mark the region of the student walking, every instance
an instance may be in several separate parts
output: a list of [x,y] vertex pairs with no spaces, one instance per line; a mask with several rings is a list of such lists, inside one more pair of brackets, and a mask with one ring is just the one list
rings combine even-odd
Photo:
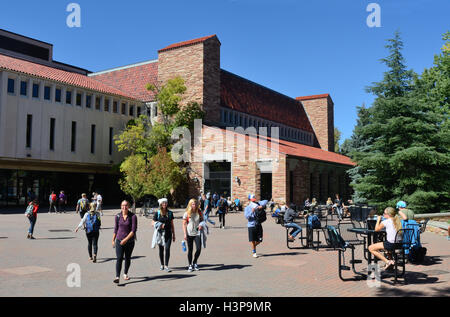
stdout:
[[116,251],[117,262],[116,263],[116,276],[113,282],[118,284],[124,258],[125,258],[124,280],[129,280],[128,273],[131,263],[131,258],[135,243],[137,227],[137,218],[135,214],[129,211],[130,205],[128,201],[124,200],[121,204],[121,212],[115,216],[115,220],[114,235],[113,233],[112,244]]
[[167,272],[171,272],[170,268],[168,267],[169,263],[171,242],[175,242],[175,233],[173,221],[174,219],[173,212],[168,209],[168,200],[165,198],[163,198],[158,201],[160,207],[158,211],[154,215],[153,219],[152,224],[155,228],[155,231],[152,244],[152,249],[157,243],[157,241],[160,241],[159,246],[159,254],[161,266],[160,265],[160,270],[164,270]]
[[50,206],[49,209],[49,213],[53,212],[52,211],[53,209],[56,214],[58,212],[57,207],[57,196],[54,191],[52,191],[49,197],[49,202]]
[[88,201],[87,196],[84,192],[82,195],[82,198],[78,200],[76,208],[76,213],[80,212],[79,213],[82,220],[84,216],[87,211],[88,211],[89,207],[89,199]]
[[248,197],[249,202],[247,206],[244,211],[244,214],[248,222],[248,230],[249,242],[251,243],[252,251],[252,257],[257,258],[258,256],[256,252],[256,246],[262,243],[263,239],[263,229],[262,224],[258,221],[255,213],[258,209],[262,209],[264,206],[256,203],[256,199],[254,194],[250,194]]
[[102,206],[103,202],[103,198],[102,198],[101,194],[97,193],[96,198],[96,211],[101,213],[102,217],[103,215]]
[[65,213],[65,211],[67,203],[67,198],[64,191],[60,191],[60,193],[58,199],[58,204],[59,212],[61,213]]
[[94,204],[90,204],[89,212],[85,213],[85,214],[75,231],[76,233],[82,227],[84,227],[86,231],[86,235],[88,242],[88,246],[89,260],[93,261],[93,263],[97,263],[96,262],[98,251],[98,242],[101,225],[101,221],[100,214],[97,212],[95,210]]
[[[199,271],[199,268],[197,264],[199,257],[201,253],[201,239],[200,232],[203,228],[199,225],[204,219],[199,207],[199,202],[195,199],[191,199],[188,204],[186,211],[183,216],[183,226],[184,238],[187,243],[188,247],[188,272]],[[193,249],[194,241],[196,246],[196,251],[193,259],[192,260],[193,253]]]
[[228,203],[224,196],[225,195],[221,195],[218,204],[218,211],[220,226],[220,228],[225,229],[225,216],[228,211],[229,207]]
[[211,196],[209,192],[206,196],[204,194],[202,195],[205,196],[204,206],[203,212],[205,221],[210,223],[214,225],[215,227],[215,223],[213,220],[209,219],[209,217],[212,211],[212,205]]
[[27,239],[35,239],[33,236],[34,229],[37,219],[37,214],[39,206],[38,202],[35,198],[34,200],[30,202],[26,210],[25,215],[28,219],[30,223],[30,226],[28,230]]

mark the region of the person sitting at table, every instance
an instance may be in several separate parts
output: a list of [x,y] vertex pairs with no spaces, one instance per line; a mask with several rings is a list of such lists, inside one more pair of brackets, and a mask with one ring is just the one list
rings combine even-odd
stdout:
[[398,230],[402,229],[401,221],[395,209],[391,207],[387,207],[384,211],[384,215],[385,220],[381,222],[382,216],[377,216],[377,222],[375,226],[375,231],[379,232],[385,228],[386,228],[386,235],[387,233],[386,241],[373,244],[369,246],[369,251],[376,257],[386,263],[386,269],[389,269],[393,267],[395,263],[393,260],[389,260],[379,251],[384,250],[388,251],[393,251],[395,242],[396,235]]
[[326,208],[329,215],[330,213],[331,215],[333,206],[333,202],[331,198],[331,197],[328,197],[328,199],[326,203]]
[[284,201],[281,205],[281,211],[284,211],[284,226],[287,228],[292,228],[291,232],[288,235],[288,239],[289,243],[294,241],[296,236],[302,231],[302,229],[298,224],[294,222],[295,218],[299,215],[292,209],[287,207]]
[[414,212],[411,210],[406,208],[407,206],[406,202],[402,201],[399,201],[396,205],[396,207],[398,211],[399,216],[403,218],[402,219],[406,221],[409,220],[414,220]]

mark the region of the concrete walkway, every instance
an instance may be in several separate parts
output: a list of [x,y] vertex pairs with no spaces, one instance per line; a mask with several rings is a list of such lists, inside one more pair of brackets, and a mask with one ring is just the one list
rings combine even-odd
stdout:
[[[392,286],[393,278],[383,279],[379,287],[370,287],[365,280],[344,282],[339,279],[337,269],[337,252],[323,248],[318,251],[306,249],[287,250],[285,239],[285,230],[270,217],[264,224],[264,243],[257,250],[261,257],[252,258],[245,219],[242,213],[226,215],[227,229],[211,228],[207,243],[207,248],[202,250],[199,262],[201,272],[187,273],[187,256],[181,249],[182,230],[181,225],[182,210],[175,210],[176,241],[172,246],[170,267],[174,270],[170,273],[160,272],[158,249],[151,249],[152,228],[150,219],[138,217],[138,240],[134,249],[129,281],[122,281],[119,286],[112,283],[115,273],[115,252],[111,244],[115,217],[119,210],[106,210],[103,219],[103,228],[100,234],[98,263],[94,264],[88,260],[87,243],[84,231],[72,232],[81,219],[76,213],[58,214],[39,213],[35,231],[36,240],[26,240],[28,222],[23,214],[0,214],[0,296],[130,296],[153,296],[250,297],[357,296],[450,296],[450,242],[444,237],[428,232],[422,234],[422,243],[428,250],[426,260],[422,265],[407,264],[408,285]],[[81,287],[68,287],[67,280],[73,283],[73,268],[78,265],[81,270]],[[344,272],[345,276],[352,277],[352,272]]]

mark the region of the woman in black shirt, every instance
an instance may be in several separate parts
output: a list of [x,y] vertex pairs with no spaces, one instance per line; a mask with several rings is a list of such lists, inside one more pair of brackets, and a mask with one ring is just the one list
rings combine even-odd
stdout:
[[159,245],[159,253],[160,261],[161,265],[160,270],[164,270],[167,272],[171,272],[168,266],[170,256],[170,252],[171,242],[175,242],[175,233],[173,221],[174,217],[172,212],[168,210],[168,202],[166,198],[164,198],[159,200],[160,209],[155,213],[153,218],[152,225],[155,226],[156,222],[160,222],[161,224],[160,230],[164,230],[164,246]]

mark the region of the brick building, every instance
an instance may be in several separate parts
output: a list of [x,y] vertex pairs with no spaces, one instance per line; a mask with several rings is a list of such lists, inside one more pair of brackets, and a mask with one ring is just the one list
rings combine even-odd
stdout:
[[120,67],[95,73],[52,60],[53,45],[3,30],[0,30],[0,205],[25,204],[27,192],[33,190],[44,203],[51,189],[63,189],[72,193],[74,201],[81,192],[100,191],[109,203],[122,198],[117,183],[118,175],[112,171],[112,166],[121,162],[124,154],[118,153],[112,138],[121,131],[129,120],[145,112],[155,121],[159,115],[154,94],[145,88],[148,83],[159,85],[176,76],[182,76],[187,88],[182,105],[194,100],[202,105],[207,115],[196,131],[201,134],[194,136],[195,145],[190,165],[189,196],[196,197],[200,191],[218,192],[243,199],[251,192],[263,198],[300,204],[307,197],[315,197],[322,201],[338,192],[344,198],[349,197],[350,192],[345,171],[354,165],[348,157],[333,153],[334,105],[329,94],[291,98],[222,69],[220,65],[220,40],[214,35],[170,45],[158,51],[158,59]]
[[[354,165],[348,157],[334,153],[334,104],[329,94],[292,98],[279,93],[224,70],[220,66],[220,51],[221,43],[216,35],[196,39],[170,45],[158,51],[158,60],[147,62],[152,64],[150,69],[144,65],[134,65],[88,75],[97,80],[118,88],[131,87],[123,91],[137,96],[144,91],[145,83],[161,84],[176,76],[181,76],[186,82],[187,89],[183,102],[195,101],[203,105],[206,116],[200,129],[202,133],[194,139],[202,144],[197,144],[193,151],[190,167],[190,197],[196,197],[200,191],[223,193],[229,196],[245,199],[248,193],[255,193],[257,197],[301,204],[306,197],[315,197],[320,201],[324,201],[338,192],[343,198],[350,198],[349,180],[345,171]],[[152,95],[148,94],[142,101],[147,102],[152,110],[152,116],[159,116],[152,101]],[[267,137],[258,136],[265,128]],[[238,144],[237,139],[243,138],[247,141]],[[278,128],[278,135],[271,135],[277,131],[272,128]],[[251,157],[256,148],[258,155]],[[227,127],[232,128],[233,132],[227,131]]]

